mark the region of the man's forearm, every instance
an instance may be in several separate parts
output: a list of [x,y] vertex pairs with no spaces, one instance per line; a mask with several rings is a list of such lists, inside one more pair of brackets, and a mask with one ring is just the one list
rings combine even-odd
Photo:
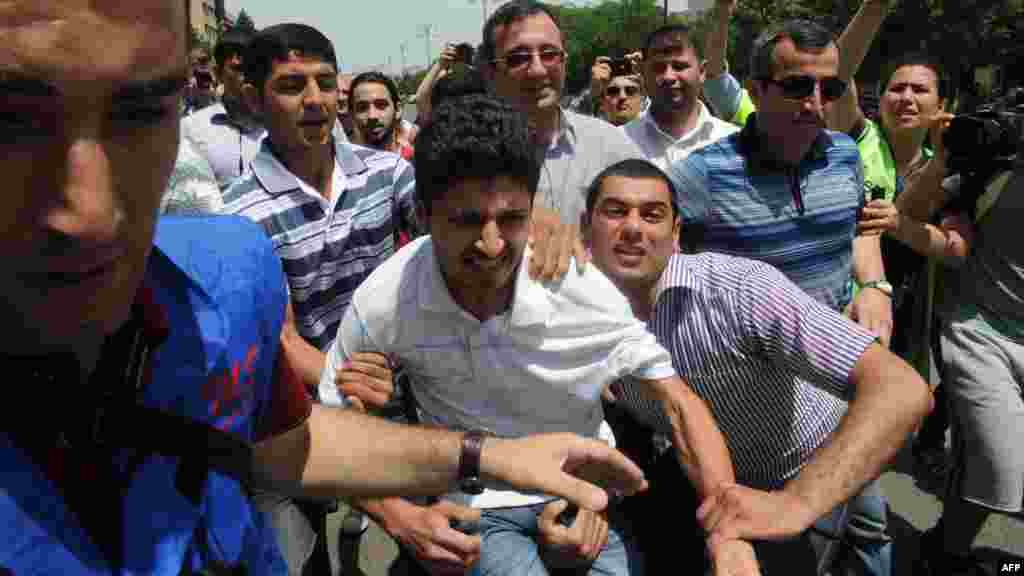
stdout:
[[839,68],[839,78],[848,81],[854,77],[867,54],[883,22],[888,11],[889,0],[866,0],[844,30],[837,42],[840,57]]
[[326,355],[310,344],[290,325],[286,325],[282,330],[280,338],[281,351],[292,368],[300,377],[307,390],[316,390],[319,384],[326,361]]
[[727,66],[726,62],[728,41],[728,28],[731,14],[729,9],[719,4],[715,9],[715,24],[711,29],[705,41],[705,56],[707,60],[706,71],[706,78],[711,79],[716,78],[726,70]]
[[813,458],[786,487],[785,491],[800,498],[818,518],[852,497],[866,484],[880,475],[884,466],[892,461],[908,436],[926,415],[930,406],[929,387],[910,366],[877,344],[872,344],[858,362],[851,377],[855,387],[854,397],[847,412],[830,440],[816,452]]
[[871,236],[859,235],[854,238],[852,250],[852,272],[855,280],[862,285],[868,282],[885,279],[885,273],[881,250],[880,236],[875,235]]
[[672,439],[681,465],[702,499],[712,495],[724,484],[735,483],[734,469],[725,440],[706,403],[678,378],[674,378],[669,381],[658,381],[655,389],[672,425]]
[[359,497],[370,498],[404,494],[409,496],[442,494],[454,488],[461,448],[461,433],[401,425],[353,411],[314,405],[310,417],[302,426],[254,446],[253,479],[258,484],[282,493],[329,499]]
[[958,266],[966,256],[962,240],[958,236],[954,238],[954,232],[947,231],[932,224],[919,222],[907,217],[903,217],[894,235],[897,240],[911,248],[918,254],[939,259],[951,266]]

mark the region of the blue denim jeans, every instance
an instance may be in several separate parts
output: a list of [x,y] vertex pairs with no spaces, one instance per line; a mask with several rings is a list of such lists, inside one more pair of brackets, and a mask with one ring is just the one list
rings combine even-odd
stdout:
[[849,544],[849,553],[845,555],[845,567],[844,574],[860,576],[890,576],[892,571],[892,540],[886,533],[887,523],[887,503],[877,479],[864,487],[860,494],[850,500],[848,522],[845,535],[846,540]]
[[[538,532],[537,517],[544,507],[544,503],[530,506],[483,510],[478,528],[481,538],[481,549],[480,560],[470,573],[471,576],[548,576],[549,572],[541,560],[537,542],[535,538]],[[609,529],[607,542],[588,572],[592,576],[621,576],[643,574],[642,559],[626,522],[613,511],[609,515]]]

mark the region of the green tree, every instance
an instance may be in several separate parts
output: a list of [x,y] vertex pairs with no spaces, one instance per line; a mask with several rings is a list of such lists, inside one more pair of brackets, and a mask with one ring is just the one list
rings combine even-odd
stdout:
[[245,31],[255,32],[257,28],[253,20],[245,10],[246,9],[241,9],[236,20],[234,27]]

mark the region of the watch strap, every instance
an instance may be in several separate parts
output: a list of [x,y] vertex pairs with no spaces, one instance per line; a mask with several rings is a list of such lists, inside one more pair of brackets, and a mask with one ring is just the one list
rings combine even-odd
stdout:
[[480,476],[480,462],[483,444],[487,434],[479,430],[472,430],[465,433],[462,438],[458,474],[458,481],[463,490],[470,493],[478,493],[482,487]]

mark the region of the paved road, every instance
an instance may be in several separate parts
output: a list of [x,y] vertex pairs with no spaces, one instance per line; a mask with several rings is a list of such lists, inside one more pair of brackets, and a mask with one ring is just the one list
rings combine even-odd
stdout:
[[[911,575],[911,563],[917,554],[920,532],[934,525],[941,512],[941,503],[930,487],[918,485],[910,472],[909,451],[905,451],[897,461],[893,469],[882,477],[882,484],[890,505],[890,535],[895,539],[894,554],[894,574],[898,576]],[[389,574],[389,567],[397,555],[397,546],[372,522],[370,528],[358,544],[344,543],[341,549],[346,568],[343,575],[385,576]],[[979,554],[995,557],[1009,555],[1024,557],[1024,520],[994,515],[986,525],[978,541]],[[338,551],[337,537],[338,527],[343,514],[339,513],[330,518],[331,550]]]

